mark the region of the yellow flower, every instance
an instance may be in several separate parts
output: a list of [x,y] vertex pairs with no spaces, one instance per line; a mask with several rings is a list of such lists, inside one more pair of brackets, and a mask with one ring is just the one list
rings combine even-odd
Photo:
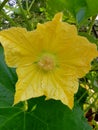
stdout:
[[16,91],[15,95],[14,104],[18,103],[19,101],[23,101],[31,98],[40,96],[45,95],[47,100],[51,98],[56,100],[60,100],[71,108],[73,107],[74,97],[74,93],[76,93],[78,89],[78,78],[85,76],[85,75],[90,69],[91,68],[90,63],[93,59],[94,58],[98,56],[98,53],[95,44],[91,44],[87,39],[81,36],[78,36],[77,31],[75,26],[64,22],[62,22],[62,13],[57,13],[52,21],[47,22],[43,24],[38,24],[37,29],[33,31],[27,31],[26,29],[18,27],[14,27],[0,32],[0,40],[4,48],[6,62],[10,67],[14,67],[18,68],[16,69],[18,77],[18,81],[16,84]]

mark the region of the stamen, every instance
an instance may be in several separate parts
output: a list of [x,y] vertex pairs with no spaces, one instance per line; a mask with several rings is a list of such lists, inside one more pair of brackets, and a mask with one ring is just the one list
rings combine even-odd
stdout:
[[43,57],[39,60],[38,65],[39,67],[46,71],[50,71],[50,70],[54,69],[55,65],[55,62],[53,58],[46,56]]

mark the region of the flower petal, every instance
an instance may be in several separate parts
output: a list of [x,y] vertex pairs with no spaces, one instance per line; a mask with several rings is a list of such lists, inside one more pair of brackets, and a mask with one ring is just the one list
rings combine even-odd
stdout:
[[[35,31],[38,35],[39,36],[40,36],[42,40],[40,40],[39,45],[39,47],[41,43],[41,45],[43,49],[43,50],[47,50],[51,52],[55,50],[56,52],[56,48],[60,48],[62,45],[62,41],[64,45],[66,43],[66,39],[70,39],[75,37],[77,34],[77,30],[75,26],[61,21],[62,19],[62,13],[58,13],[58,15],[57,13],[52,21],[49,21],[43,24],[38,24],[37,29]],[[31,36],[31,40],[33,40],[32,38]],[[72,35],[69,34],[72,33]]]
[[[5,54],[6,61],[8,65],[12,67],[16,67],[19,65],[20,65],[24,66],[25,64],[27,65],[31,63],[35,62],[36,57],[43,51],[47,51],[54,52],[55,54],[56,49],[60,48],[62,46],[62,42],[65,43],[64,41],[67,39],[69,39],[72,37],[74,38],[77,33],[76,27],[67,23],[64,23],[60,20],[62,20],[62,13],[57,13],[59,14],[56,14],[53,20],[45,23],[46,24],[38,24],[37,29],[34,31],[27,31],[26,29],[17,27],[11,28],[7,30],[1,31],[0,34],[0,40],[3,46],[4,46]],[[73,34],[74,35],[70,35],[69,33],[70,29]]]
[[38,72],[37,68],[33,65],[32,65],[27,67],[27,66],[20,68],[17,69],[17,73],[19,77],[18,77],[19,79],[16,85],[16,91],[15,95],[14,104],[18,103],[19,101],[23,101],[29,99],[33,97],[36,97],[44,95],[46,96],[46,99],[50,99],[51,98],[56,100],[60,100],[65,104],[69,106],[71,108],[73,107],[74,97],[74,92],[75,94],[78,88],[78,80],[77,80],[73,77],[67,77],[69,76],[62,75],[61,71],[56,73],[53,72],[45,73],[44,72],[39,70]]
[[24,101],[33,97],[35,97],[42,96],[43,94],[43,92],[41,86],[41,82],[40,78],[41,78],[40,74],[34,65],[27,65],[29,66],[19,67],[17,70],[18,78],[19,78],[18,82],[16,84],[16,91],[14,100],[14,104],[15,104],[21,101]]
[[27,64],[26,65],[33,63],[33,60],[34,62],[36,52],[34,50],[34,46],[30,41],[28,35],[29,37],[27,30],[23,28],[16,27],[16,28],[14,27],[12,28],[11,28],[7,30],[1,31],[0,34],[0,40],[3,46],[4,46],[5,54],[6,61],[9,66],[16,67],[19,65],[25,66],[23,65]]
[[[74,102],[74,94],[77,92],[78,88],[78,80],[73,77],[69,77],[62,74],[61,72],[59,73],[56,72],[56,74],[52,73],[50,77],[47,77],[47,81],[45,78],[44,82],[48,81],[46,87],[47,85],[46,89],[46,93],[45,96],[46,94],[46,99],[48,99],[52,98],[56,100],[61,100],[61,102],[68,106],[72,109]],[[46,76],[45,77],[46,79]]]
[[98,53],[96,45],[89,42],[86,38],[79,36],[78,36],[73,39],[68,40],[68,42],[66,39],[66,43],[63,47],[63,48],[58,49],[58,54],[60,65],[61,68],[65,71],[66,75],[70,75],[71,74],[78,78],[82,78],[81,77],[85,76],[86,72],[87,74],[91,68],[91,61],[98,56]]

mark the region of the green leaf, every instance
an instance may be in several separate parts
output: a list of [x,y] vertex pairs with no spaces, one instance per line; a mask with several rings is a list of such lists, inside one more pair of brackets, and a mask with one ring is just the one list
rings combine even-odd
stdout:
[[0,130],[37,130],[74,130],[91,130],[91,128],[88,124],[86,120],[83,115],[83,112],[80,107],[76,104],[72,111],[67,106],[63,105],[60,101],[51,100],[45,101],[44,98],[46,97],[40,97],[38,98],[32,99],[28,101],[29,107],[28,111],[24,111],[24,110],[25,109],[16,107],[8,108],[0,108]]
[[82,8],[77,12],[76,17],[78,23],[79,23],[83,20],[85,16],[86,10],[85,8]]
[[8,68],[4,60],[4,58],[3,49],[1,45],[0,48],[0,107],[3,106],[1,107],[7,106],[12,104],[14,95],[14,89],[15,83],[17,79],[16,74],[14,69]]
[[56,15],[54,14],[61,11],[65,13],[64,14],[68,19],[69,20],[73,18],[73,22],[78,23],[82,22],[80,21],[85,21],[87,19],[92,16],[95,16],[98,12],[98,0],[92,0],[94,1],[90,0],[47,0],[47,11],[51,18],[51,15],[53,18],[53,15]]
[[94,1],[90,0],[85,0],[87,4],[87,16],[90,16],[88,17],[93,16],[97,14],[98,14],[98,0],[92,0]]
[[50,1],[52,0],[47,0],[47,4],[46,9],[48,13],[48,16],[50,19],[53,18],[54,15],[58,12],[63,12],[65,16],[65,18],[67,21],[71,21],[74,22],[75,21],[73,11],[72,4],[70,4],[74,2],[72,1],[68,2],[67,0],[54,0]]

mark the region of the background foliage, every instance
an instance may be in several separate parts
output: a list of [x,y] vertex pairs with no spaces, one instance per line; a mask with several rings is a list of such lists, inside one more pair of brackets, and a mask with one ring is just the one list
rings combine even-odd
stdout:
[[[92,68],[90,72],[86,76],[79,80],[79,89],[75,97],[75,104],[73,110],[70,110],[67,106],[63,105],[60,101],[51,100],[45,101],[45,97],[34,98],[29,100],[26,102],[22,102],[14,106],[13,105],[13,101],[15,89],[15,84],[17,80],[17,76],[15,70],[16,69],[8,68],[4,60],[4,55],[2,46],[0,44],[0,130],[26,130],[30,129],[35,130],[73,130],[98,130],[98,57],[92,61]],[[64,14],[63,20],[71,24],[75,24],[77,28],[79,35],[82,35],[88,38],[92,42],[94,42],[98,47],[98,22],[96,19],[98,12],[98,0],[41,0],[0,0],[0,30],[6,29],[15,26],[21,26],[27,28],[27,30],[31,30],[35,29],[38,22],[42,23],[52,19],[55,13],[62,11]]]

